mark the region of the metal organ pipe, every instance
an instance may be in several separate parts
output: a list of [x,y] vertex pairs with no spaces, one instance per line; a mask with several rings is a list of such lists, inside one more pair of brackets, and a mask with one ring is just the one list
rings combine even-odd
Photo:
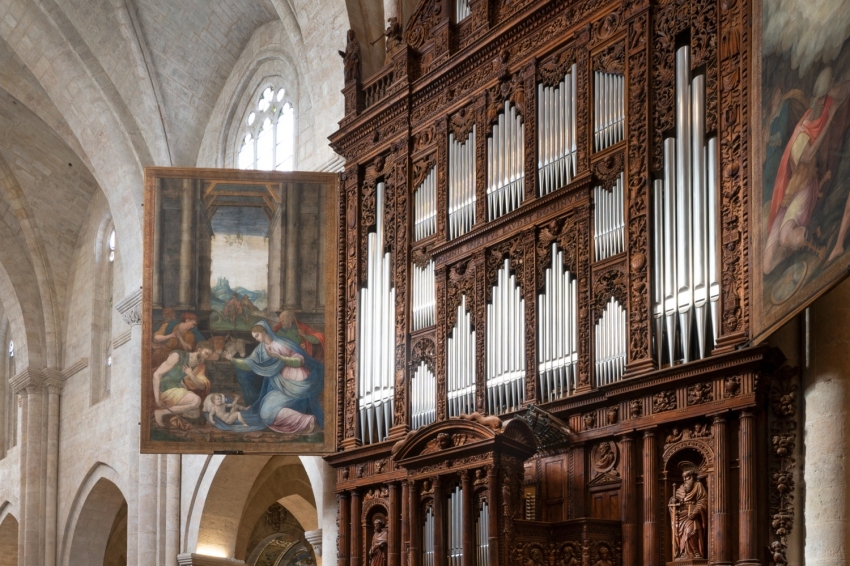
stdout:
[[424,268],[412,263],[412,328],[415,331],[435,325],[435,281],[434,264],[433,260],[429,260]]
[[449,496],[448,523],[448,531],[449,535],[448,546],[448,562],[449,566],[461,566],[463,554],[463,546],[462,542],[463,534],[463,515],[462,488],[458,485]]
[[432,168],[426,176],[415,192],[414,213],[414,240],[418,241],[434,234],[436,230],[436,168]]
[[411,428],[416,429],[434,422],[436,414],[436,380],[434,375],[423,361],[420,363],[411,379]]
[[625,105],[624,97],[625,93],[624,75],[595,71],[594,76],[594,146],[596,151],[600,151],[623,140],[624,133]]
[[516,276],[510,273],[510,262],[507,258],[498,273],[496,285],[492,288],[492,302],[487,305],[487,378],[486,383],[489,414],[495,415],[518,409],[525,399],[525,368],[524,319],[525,303],[516,280]]
[[563,268],[564,252],[553,242],[552,247],[551,267],[545,271],[545,289],[538,302],[538,369],[541,395],[544,403],[571,395],[576,386],[577,342],[578,329],[577,281],[574,275]]
[[664,166],[663,179],[655,181],[653,189],[654,234],[653,275],[653,314],[655,318],[656,354],[660,364],[664,359],[671,364],[678,360],[688,363],[693,357],[702,358],[709,354],[717,338],[717,320],[720,289],[717,262],[717,145],[715,136],[706,140],[705,123],[705,78],[703,74],[691,76],[689,47],[685,46],[676,51],[676,136],[664,140]]
[[475,162],[475,144],[476,128],[474,124],[466,141],[461,143],[454,139],[453,133],[449,133],[449,148],[448,152],[449,162],[449,206],[448,210],[449,228],[449,238],[453,239],[469,231],[475,223],[475,183],[476,177]]
[[489,566],[489,510],[487,501],[483,501],[478,514],[476,529],[477,566]]
[[471,12],[469,4],[469,0],[456,0],[455,5],[455,22],[459,23],[471,14]]
[[457,321],[447,344],[448,367],[447,386],[448,410],[449,416],[454,417],[464,414],[471,414],[475,409],[474,403],[475,375],[474,371],[475,361],[475,332],[472,328],[471,318],[466,305],[466,296],[463,295],[457,314]]
[[543,196],[569,183],[576,172],[577,149],[576,142],[576,68],[575,63],[561,82],[553,88],[538,83],[538,161],[539,195]]
[[434,515],[433,508],[429,507],[426,512],[422,535],[422,544],[423,548],[422,553],[422,566],[435,566],[434,553],[434,537],[435,533],[434,524]]
[[626,361],[626,341],[627,337],[626,318],[626,311],[613,296],[606,306],[600,319],[596,324],[595,331],[595,374],[597,387],[619,381],[622,377]]
[[598,261],[623,252],[624,248],[624,203],[623,194],[624,176],[621,172],[611,192],[600,186],[594,188],[594,239],[595,259]]
[[488,219],[493,220],[517,208],[522,202],[524,195],[524,125],[521,117],[516,111],[516,107],[509,101],[505,101],[504,110],[493,127],[491,136],[487,139],[487,191]]
[[367,235],[367,285],[360,290],[358,355],[359,365],[359,403],[361,441],[365,444],[380,442],[386,438],[393,421],[395,330],[395,290],[391,284],[391,254],[385,251],[383,219],[385,184],[379,181],[376,188],[376,210],[377,224],[376,231]]

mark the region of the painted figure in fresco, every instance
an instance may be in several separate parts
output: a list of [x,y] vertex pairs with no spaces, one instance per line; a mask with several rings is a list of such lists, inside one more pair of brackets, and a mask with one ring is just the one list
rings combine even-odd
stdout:
[[325,338],[323,334],[313,329],[305,323],[297,321],[295,313],[290,310],[283,310],[279,316],[279,323],[274,326],[273,330],[277,336],[284,338],[299,344],[301,348],[318,361],[323,362],[324,358],[324,352]]
[[251,300],[249,296],[245,294],[240,302],[242,309],[242,314],[246,322],[250,324],[249,315],[258,310]]
[[[834,86],[832,69],[828,66],[819,75],[815,83],[809,109],[803,114],[786,143],[776,171],[768,220],[768,234],[765,250],[763,273],[768,275],[786,258],[797,250],[808,250],[821,260],[826,257],[826,249],[813,241],[808,225],[822,189],[830,182],[837,167],[844,136],[850,122],[846,103],[850,90],[850,80]],[[781,110],[777,117],[782,117]]]
[[681,462],[678,467],[682,470],[683,484],[677,488],[669,503],[673,532],[674,559],[687,558],[706,558],[705,539],[707,523],[707,490],[698,478],[697,468],[692,462]]
[[[243,313],[243,306],[242,301],[237,293],[233,293],[231,298],[225,305],[223,312],[224,316],[234,325],[238,316]],[[246,321],[247,323],[247,316]]]
[[[231,359],[245,401],[251,408],[242,412],[248,427],[231,428],[216,421],[216,426],[228,430],[241,430],[245,431],[269,429],[282,433],[292,433],[309,434],[322,428],[324,424],[322,401],[324,382],[324,367],[295,343],[275,335],[268,323],[263,320],[251,328],[252,335],[259,343],[252,353],[244,359]],[[232,358],[225,352],[226,358]]]
[[227,424],[231,425],[238,421],[244,426],[249,426],[243,418],[241,410],[249,408],[238,403],[239,397],[235,397],[232,402],[228,403],[227,399],[223,393],[210,393],[204,401],[203,409],[207,416],[207,421],[214,426],[216,417]]
[[189,352],[178,350],[172,351],[154,373],[152,383],[156,407],[153,415],[158,425],[165,426],[164,418],[169,415],[195,418],[200,417],[202,402],[209,392],[210,383],[205,374],[205,361],[212,353],[212,346],[206,342],[201,342],[196,352]]
[[198,316],[191,312],[183,312],[180,321],[172,320],[166,320],[154,333],[152,345],[152,367],[156,367],[162,364],[170,355],[173,351],[180,350],[187,352],[195,352],[197,344],[205,340],[204,336],[197,330]]
[[369,553],[370,559],[369,566],[386,566],[387,562],[388,533],[385,529],[384,520],[380,517],[376,517],[373,522],[374,528],[374,532]]

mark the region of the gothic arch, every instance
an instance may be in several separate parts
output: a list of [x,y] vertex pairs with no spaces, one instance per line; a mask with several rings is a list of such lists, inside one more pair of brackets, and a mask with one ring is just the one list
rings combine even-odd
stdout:
[[7,502],[0,506],[0,566],[17,566],[19,525],[17,519],[11,512],[11,504]]
[[127,503],[121,489],[117,486],[120,482],[118,472],[106,464],[97,463],[92,468],[80,486],[71,504],[63,533],[59,561],[59,566],[84,566],[103,563],[109,540],[116,518]]

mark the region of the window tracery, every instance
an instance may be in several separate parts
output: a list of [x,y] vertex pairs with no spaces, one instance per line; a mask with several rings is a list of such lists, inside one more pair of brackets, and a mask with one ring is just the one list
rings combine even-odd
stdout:
[[257,103],[244,119],[238,139],[237,168],[242,169],[289,171],[294,170],[295,124],[294,108],[284,87],[267,86],[260,95]]

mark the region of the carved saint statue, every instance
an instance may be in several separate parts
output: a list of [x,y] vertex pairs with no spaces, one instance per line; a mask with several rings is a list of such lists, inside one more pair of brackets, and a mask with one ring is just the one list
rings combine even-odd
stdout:
[[579,560],[575,557],[574,549],[570,546],[565,546],[563,550],[564,554],[563,559],[559,562],[558,566],[579,566]]
[[698,477],[696,465],[690,462],[682,462],[678,465],[682,473],[684,483],[675,490],[675,495],[671,498],[669,506],[672,525],[673,553],[674,559],[699,558],[706,558],[705,541],[707,522],[708,493],[706,489]]
[[402,42],[402,28],[397,17],[390,17],[388,20],[388,26],[384,33],[386,40],[385,47],[386,45],[387,61],[389,60],[389,56],[395,52],[400,46]]
[[529,552],[529,558],[525,562],[524,566],[545,566],[543,554],[541,550],[537,547],[532,547]]
[[345,51],[338,51],[344,62],[344,83],[347,84],[360,80],[361,64],[361,59],[360,46],[353,29],[347,32],[347,39]]
[[594,564],[594,566],[613,566],[613,562],[610,558],[610,552],[609,548],[605,546],[600,546],[597,555],[598,560]]
[[374,532],[371,545],[369,552],[370,561],[368,566],[386,566],[387,562],[388,532],[385,529],[384,519],[377,516],[374,520]]

